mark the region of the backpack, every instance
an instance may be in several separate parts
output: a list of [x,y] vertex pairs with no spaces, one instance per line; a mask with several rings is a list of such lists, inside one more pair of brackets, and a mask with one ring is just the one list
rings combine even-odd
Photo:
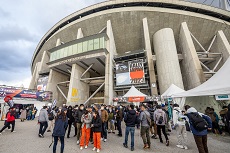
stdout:
[[144,113],[145,113],[148,125],[151,125],[151,120],[150,116],[147,115],[145,111]]
[[163,116],[161,115],[158,120],[158,124],[162,124],[163,122]]
[[54,115],[52,111],[50,114],[49,112],[48,118],[51,122],[54,118]]
[[198,131],[202,131],[208,129],[208,124],[204,118],[197,113],[191,113],[187,114],[191,123],[196,130]]

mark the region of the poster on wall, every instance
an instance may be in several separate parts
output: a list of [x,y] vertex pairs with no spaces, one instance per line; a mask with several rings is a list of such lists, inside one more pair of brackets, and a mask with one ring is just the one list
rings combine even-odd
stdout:
[[127,62],[119,63],[116,64],[116,85],[118,86],[123,85],[136,84],[140,84],[145,83],[144,65],[142,58],[141,60],[136,60]]
[[38,79],[37,86],[37,90],[40,91],[45,91],[46,89],[46,88],[48,81],[48,76],[44,76],[46,77],[41,77]]
[[39,91],[27,89],[22,89],[11,87],[0,87],[0,97],[2,97],[2,98],[6,96],[9,96],[13,98],[23,98],[36,99],[40,101],[50,101],[52,98],[52,92],[46,91]]

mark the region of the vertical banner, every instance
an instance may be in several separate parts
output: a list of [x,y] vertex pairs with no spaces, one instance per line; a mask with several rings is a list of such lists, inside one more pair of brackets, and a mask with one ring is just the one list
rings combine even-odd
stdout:
[[48,76],[44,76],[46,77],[42,77],[38,79],[37,88],[38,91],[45,91],[46,89],[47,83],[48,85]]
[[116,85],[118,86],[123,85],[136,84],[140,84],[145,83],[144,63],[142,59],[138,60],[135,60],[127,62],[117,63],[116,66]]

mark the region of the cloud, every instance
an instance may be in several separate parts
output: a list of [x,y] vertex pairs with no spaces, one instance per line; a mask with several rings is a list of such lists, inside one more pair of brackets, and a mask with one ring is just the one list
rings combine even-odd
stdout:
[[0,27],[0,84],[19,86],[23,83],[25,87],[29,87],[30,77],[31,79],[30,64],[33,53],[36,47],[40,40],[50,28],[63,18],[72,13],[90,5],[100,2],[105,0],[43,0],[18,0],[16,1],[0,1],[0,20],[1,18]]

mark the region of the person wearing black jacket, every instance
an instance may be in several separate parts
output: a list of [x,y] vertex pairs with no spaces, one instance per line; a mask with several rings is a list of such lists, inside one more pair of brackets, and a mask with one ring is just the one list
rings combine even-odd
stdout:
[[226,114],[226,122],[228,129],[229,135],[230,133],[230,103],[228,106],[228,112]]
[[93,117],[91,125],[91,130],[93,131],[94,147],[92,150],[95,151],[97,148],[97,152],[100,152],[101,148],[101,137],[102,125],[102,121],[99,115],[98,111],[94,111],[96,112],[93,112]]
[[80,106],[80,110],[79,108],[75,113],[75,121],[77,125],[77,143],[79,146],[80,140],[79,142],[80,138],[82,124],[81,119],[82,116],[85,112],[84,106],[82,103]]
[[120,110],[117,108],[115,109],[116,115],[117,126],[118,132],[118,136],[121,137],[122,137],[122,131],[121,126],[122,116],[122,112],[121,108]]
[[134,151],[134,138],[135,128],[135,124],[137,124],[138,120],[136,113],[136,111],[134,109],[134,105],[129,105],[131,106],[127,109],[129,109],[126,114],[124,118],[124,120],[126,124],[125,136],[125,140],[123,144],[124,147],[127,148],[129,147],[127,145],[128,141],[128,136],[130,132],[131,134],[131,151]]
[[68,129],[67,138],[71,138],[68,136],[70,136],[71,128],[72,124],[74,121],[73,113],[72,106],[69,106],[67,111],[68,125]]

